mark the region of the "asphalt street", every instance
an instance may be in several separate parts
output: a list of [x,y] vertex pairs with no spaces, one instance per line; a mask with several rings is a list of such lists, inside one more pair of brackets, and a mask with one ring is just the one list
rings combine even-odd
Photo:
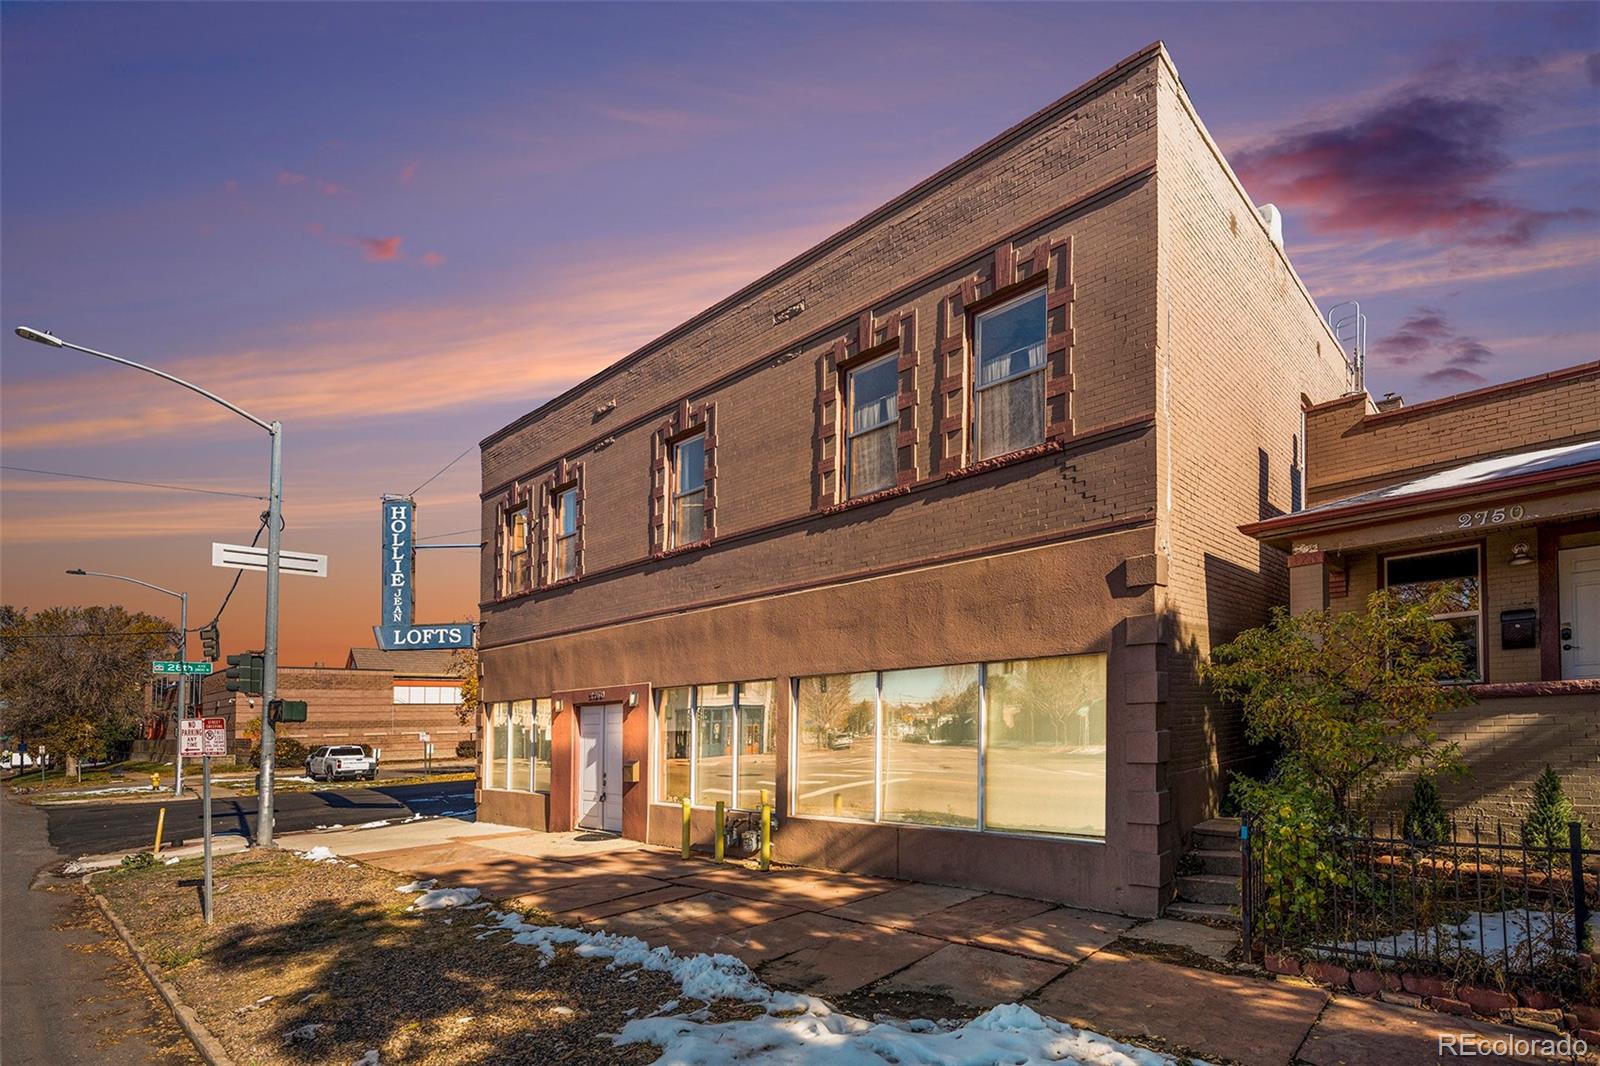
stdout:
[[[346,788],[307,792],[280,792],[276,799],[275,830],[278,834],[327,826],[351,826],[386,820],[401,820],[415,815],[456,817],[468,820],[475,818],[474,782],[460,780],[428,784]],[[199,842],[203,832],[200,800],[192,798],[162,802],[76,803],[47,806],[49,844],[65,859],[150,847],[153,842],[159,811],[166,808],[163,846]],[[256,797],[213,799],[213,834],[255,835],[258,804]]]

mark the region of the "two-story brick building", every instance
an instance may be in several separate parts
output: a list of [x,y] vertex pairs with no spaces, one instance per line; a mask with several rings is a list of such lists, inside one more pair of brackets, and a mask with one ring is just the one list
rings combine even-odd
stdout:
[[482,819],[560,830],[583,826],[674,844],[688,797],[697,840],[708,841],[717,800],[741,810],[775,798],[777,860],[1002,890],[1132,913],[1155,913],[1169,897],[1184,830],[1215,811],[1226,772],[1245,755],[1239,722],[1196,681],[1197,660],[1287,596],[1284,560],[1238,528],[1299,505],[1302,407],[1349,391],[1346,360],[1270,229],[1199,120],[1163,46],[1140,51],[838,233],[482,441],[484,762],[478,804]]

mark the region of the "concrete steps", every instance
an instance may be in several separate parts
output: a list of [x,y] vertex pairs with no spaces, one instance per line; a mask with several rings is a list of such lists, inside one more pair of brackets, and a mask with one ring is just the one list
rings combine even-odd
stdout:
[[1175,880],[1175,900],[1165,909],[1168,916],[1211,922],[1239,923],[1240,891],[1242,857],[1239,820],[1218,818],[1197,824],[1191,831],[1191,845],[1185,865],[1198,871],[1177,876]]

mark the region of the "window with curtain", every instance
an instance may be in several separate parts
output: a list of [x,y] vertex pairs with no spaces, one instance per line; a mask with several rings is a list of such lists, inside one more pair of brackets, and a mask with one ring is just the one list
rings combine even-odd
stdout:
[[891,354],[848,372],[847,388],[848,394],[849,428],[847,437],[846,472],[847,498],[854,498],[893,487],[896,482],[899,374],[897,354]]
[[705,437],[703,432],[671,446],[671,473],[672,485],[671,518],[672,547],[691,544],[704,539],[705,469]]
[[531,511],[527,505],[511,512],[507,517],[507,527],[505,535],[506,555],[506,592],[513,593],[528,591],[531,586],[532,558]]
[[1385,587],[1405,604],[1425,604],[1436,594],[1443,593],[1443,609],[1432,616],[1450,625],[1462,662],[1456,681],[1476,680],[1482,676],[1480,655],[1482,610],[1480,557],[1478,546],[1388,557],[1384,559]]
[[738,794],[735,806],[748,810],[758,809],[764,791],[769,802],[776,801],[776,739],[773,724],[773,683],[769,681],[741,682],[738,687],[737,719],[738,723]]
[[556,581],[575,576],[577,572],[577,537],[579,516],[578,494],[576,485],[559,491],[555,498],[555,511],[553,525],[555,532],[551,561],[551,580]]
[[798,813],[873,819],[876,815],[876,790],[877,674],[865,673],[802,678],[797,684],[796,727],[792,743],[795,750],[794,810]]
[[976,362],[974,436],[978,461],[1041,444],[1044,440],[1047,314],[1045,290],[1040,289],[977,315],[974,331]]
[[881,685],[882,701],[883,820],[923,824],[974,827],[978,824],[978,765],[979,669],[974,665],[883,672]]
[[1097,837],[1104,837],[1106,782],[1106,655],[1092,654],[991,663],[986,666],[986,710],[985,825],[989,829]]

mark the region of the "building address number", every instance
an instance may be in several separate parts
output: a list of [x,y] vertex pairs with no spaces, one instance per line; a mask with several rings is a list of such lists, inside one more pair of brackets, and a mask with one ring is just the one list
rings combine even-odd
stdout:
[[1519,521],[1525,516],[1525,508],[1520,503],[1506,507],[1500,507],[1459,514],[1457,520],[1458,528],[1468,528],[1502,524],[1508,521]]

